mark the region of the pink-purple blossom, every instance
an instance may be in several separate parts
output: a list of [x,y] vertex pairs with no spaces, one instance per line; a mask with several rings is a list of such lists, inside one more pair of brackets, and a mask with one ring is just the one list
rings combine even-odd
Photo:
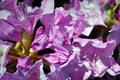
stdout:
[[120,71],[120,35],[119,37],[120,29],[120,0],[98,0],[100,1],[92,0],[64,0],[66,1],[61,0],[58,8],[57,0],[1,0],[0,3],[0,80],[97,80],[107,80],[111,79],[115,80],[119,79]]

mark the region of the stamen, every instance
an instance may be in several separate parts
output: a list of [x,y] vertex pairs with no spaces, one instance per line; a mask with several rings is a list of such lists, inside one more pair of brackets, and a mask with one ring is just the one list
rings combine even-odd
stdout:
[[16,49],[12,46],[9,52],[9,54],[14,55],[18,55],[22,56],[22,54],[23,54],[20,50]]
[[22,34],[22,43],[21,44],[23,49],[23,53],[25,53],[25,55],[29,55],[29,50],[30,50],[33,37],[32,35],[25,31],[23,31]]

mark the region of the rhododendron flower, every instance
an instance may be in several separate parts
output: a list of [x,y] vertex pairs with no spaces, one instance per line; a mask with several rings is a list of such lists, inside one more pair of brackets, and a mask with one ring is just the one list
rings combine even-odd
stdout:
[[[112,56],[113,52],[113,51],[115,44],[113,41],[105,43],[100,42],[100,41],[95,40],[91,43],[92,42],[88,42],[81,50],[80,59],[89,61],[90,64],[92,68],[93,72],[95,76],[102,76],[106,71],[109,67],[110,66],[115,64],[111,64],[111,63],[113,60],[111,56]],[[87,47],[87,51],[86,49]]]
[[[84,63],[79,63],[79,59],[77,55],[75,54],[73,54],[73,56],[72,54],[68,60],[69,61],[64,64],[54,69],[54,66],[51,66],[51,67],[53,71],[47,75],[48,80],[55,80],[53,79],[57,80],[55,79],[60,80],[73,80],[71,79],[80,80],[78,79],[84,80],[88,78],[90,76],[91,72],[92,71],[89,71]],[[79,77],[76,77],[77,76]]]
[[[9,80],[7,79],[12,80],[25,80],[23,79],[30,80],[35,80],[33,79],[38,80],[43,79],[41,78],[40,77],[40,73],[41,73],[43,74],[42,69],[42,61],[41,60],[37,62],[25,72],[22,72],[22,71],[18,69],[14,74],[9,73],[5,73],[5,75],[1,78],[4,80],[5,79]],[[23,65],[21,66],[25,66],[27,64]],[[27,67],[28,66],[26,66],[26,67]],[[40,71],[41,71],[41,72],[40,72]]]
[[[7,21],[12,24],[15,29],[16,27],[19,28],[19,27],[23,28],[27,31],[28,31],[29,34],[32,34],[36,23],[39,17],[37,16],[40,15],[41,11],[40,9],[32,10],[32,12],[28,11],[28,7],[30,6],[17,5],[17,1],[15,0],[5,0],[5,1],[0,4],[2,5],[0,5],[2,10],[6,10],[10,11],[11,15],[10,14],[7,18]],[[27,9],[25,13],[23,8],[21,11],[21,7]],[[24,3],[24,2],[21,4],[26,4],[26,5],[29,3]],[[11,7],[6,7],[6,6],[10,6]],[[16,22],[16,24],[13,23]]]
[[0,3],[0,80],[108,80],[110,79],[115,80],[119,80],[120,70],[120,42],[119,38],[120,28],[120,21],[119,17],[120,13],[120,1],[118,0],[62,0],[64,1],[58,0],[1,0]]

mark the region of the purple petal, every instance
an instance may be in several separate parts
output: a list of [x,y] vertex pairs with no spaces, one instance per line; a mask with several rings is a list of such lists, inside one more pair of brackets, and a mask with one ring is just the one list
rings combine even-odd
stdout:
[[[81,54],[80,55],[80,59],[90,61],[90,64],[94,65],[92,66],[94,70],[93,71],[95,75],[93,76],[101,76],[106,72],[107,68],[109,68],[111,62],[111,58],[113,54],[113,51],[115,47],[115,45],[114,41],[110,41],[105,43],[99,42],[101,41],[95,41],[94,39],[93,43],[88,42],[86,45],[87,46],[82,47],[80,52]],[[101,69],[100,65],[104,67]]]
[[[11,11],[12,15],[11,16],[13,17],[9,18],[8,22],[9,22],[14,25],[14,27],[20,28],[18,27],[23,28],[30,34],[33,34],[34,29],[37,22],[39,18],[39,14],[40,16],[42,11],[40,10],[42,9],[32,9],[32,11],[31,12],[27,11],[25,12],[21,9],[21,5],[17,5],[17,1],[15,0],[9,0],[7,1],[8,0],[4,1],[0,6],[1,6],[1,9],[5,9]],[[28,2],[30,1],[26,0],[24,4],[30,3]],[[26,7],[24,8],[28,10],[29,7]],[[16,23],[16,24],[13,23],[17,22]],[[8,6],[10,7],[5,7]]]
[[69,13],[65,10],[63,9],[65,8],[59,7],[61,8],[56,8],[55,11],[55,24],[58,24],[62,17],[69,15],[67,14]]
[[115,27],[114,27],[112,32],[108,35],[108,40],[115,40],[116,44],[116,45],[120,43],[119,39],[120,41],[120,35],[119,37],[120,31],[120,27],[119,29],[120,25],[118,24],[114,24]]
[[70,56],[68,52],[64,47],[58,46],[51,46],[50,48],[56,51],[54,52],[56,53],[51,54],[53,53],[49,54],[45,54],[44,57],[47,61],[53,64],[61,64],[67,61],[69,57]]
[[42,26],[39,28],[38,29],[36,33],[34,41],[32,43],[32,48],[35,50],[40,50],[44,48],[46,45],[47,47],[48,42],[47,44],[48,40],[47,42],[47,37],[45,33],[44,34],[44,30]]
[[69,12],[67,10],[63,10],[65,9],[61,7],[60,8],[56,8],[55,11],[55,24],[61,27],[65,26],[69,26],[70,24],[71,19],[72,21],[72,17],[71,17]]
[[43,69],[43,65],[42,60],[40,60],[36,62],[30,69],[27,73],[25,77],[26,77],[27,80],[32,80],[33,79],[37,80],[41,80],[41,78],[42,78],[44,74]]
[[20,57],[18,60],[18,64],[16,66],[17,68],[24,72],[26,72],[28,69],[29,71],[29,69],[32,65],[32,64],[29,57]]
[[21,19],[23,15],[22,14],[18,8],[17,5],[17,0],[6,0],[0,4],[1,9],[5,10],[3,9],[11,11],[11,13],[19,19]]
[[20,22],[15,16],[11,15],[10,15],[6,21],[10,23],[12,26],[13,24],[14,29],[19,32],[21,32],[23,28],[22,22],[21,24]]
[[[39,80],[43,79],[42,76],[43,78],[43,74],[44,74],[42,70],[43,66],[42,64],[42,60],[39,61],[37,61],[26,73],[22,73],[20,70],[16,70],[18,71],[14,73],[7,73],[7,71],[1,79],[2,80]],[[42,77],[40,77],[41,75]]]
[[[52,24],[53,26],[53,20],[54,14],[46,14],[41,17],[43,18],[40,18],[40,22],[41,21],[44,26],[45,24],[45,31],[46,35],[49,35],[51,27]],[[49,17],[49,18],[48,19],[48,17]]]
[[111,0],[107,3],[111,6],[109,7],[114,7],[115,3],[115,0]]
[[58,30],[59,26],[53,26],[55,27],[51,29],[49,35],[49,42],[57,45],[62,45],[64,38],[63,40],[63,35],[62,34],[59,30],[59,28]]
[[14,77],[11,73],[7,73],[7,71],[1,79],[2,80],[21,80],[19,79],[15,76]]
[[111,65],[109,69],[107,71],[110,75],[115,76],[119,74],[120,74],[120,65],[116,63],[114,59],[111,59]]
[[41,80],[41,79],[40,75],[41,77],[43,73],[44,75],[42,68],[43,70],[43,67],[42,60],[38,60],[40,61],[37,61],[34,65],[29,68],[30,69],[25,72],[23,72],[19,69],[13,74],[12,75],[17,77],[17,79],[24,80],[24,79],[27,80],[33,80],[33,79],[37,80]]
[[81,34],[84,30],[87,26],[88,28],[88,26],[87,22],[86,22],[81,19],[76,20],[76,23],[74,25],[75,31],[74,31],[78,36],[81,35]]
[[[11,40],[16,41],[21,41],[21,37],[19,32],[15,30],[13,26],[5,21],[4,20],[0,20],[0,38],[4,39],[5,40],[9,40],[13,41]],[[13,38],[13,36],[14,36],[14,37]]]
[[[57,67],[57,69],[53,72],[52,72],[47,75],[48,79],[49,80],[74,80],[72,79],[77,80],[83,80],[88,79],[89,75],[90,77],[90,72],[89,74],[87,67],[86,69],[85,65],[80,64],[78,60],[78,58],[75,54],[75,56],[72,55],[69,59],[69,61],[68,62],[64,64],[59,67]],[[88,77],[86,74],[88,71]]]
[[26,19],[25,19],[21,22],[23,26],[23,27],[29,34],[33,34],[34,29],[36,24],[38,20],[38,16],[36,15],[31,16],[33,15],[27,17],[26,15]]

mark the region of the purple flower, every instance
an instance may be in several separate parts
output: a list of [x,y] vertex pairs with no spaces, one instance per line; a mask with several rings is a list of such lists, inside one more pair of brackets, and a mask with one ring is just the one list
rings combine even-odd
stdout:
[[[38,61],[31,67],[29,67],[29,68],[26,72],[22,72],[18,67],[18,70],[14,73],[13,74],[11,73],[6,72],[2,78],[0,79],[3,80],[7,80],[5,79],[9,80],[7,79],[12,80],[41,80],[43,76],[44,73],[43,72],[42,67],[43,69],[42,60],[40,60]],[[24,64],[25,65],[28,63]],[[23,66],[22,64],[21,66]],[[27,67],[27,66],[26,65],[26,67]]]
[[83,47],[81,47],[80,55],[80,59],[83,60],[84,60],[88,61],[91,66],[93,73],[94,76],[101,76],[106,73],[106,72],[108,69],[118,63],[115,63],[115,61],[112,56],[113,55],[113,51],[115,47],[115,42],[113,41],[109,41],[105,43],[101,42],[103,41],[96,40],[92,40],[94,41],[90,41],[86,43]]
[[[76,43],[76,44],[73,48],[75,49],[72,49],[76,52],[75,53],[79,55],[81,61],[85,61],[89,63],[87,64],[89,64],[87,68],[92,71],[91,77],[92,76],[97,77],[99,76],[103,76],[107,71],[110,75],[114,75],[112,76],[119,74],[119,69],[120,65],[119,67],[118,63],[116,63],[112,56],[113,54],[114,49],[116,45],[114,41],[110,41],[103,43],[101,39],[102,38],[94,39],[84,39],[78,38],[80,39],[75,38],[73,42],[78,42],[80,43]],[[115,71],[115,67],[118,67],[117,71],[116,69]],[[108,72],[111,71],[110,73]]]
[[[39,19],[39,16],[41,13],[42,12],[41,9],[32,9],[28,6],[25,6],[23,7],[23,5],[17,5],[17,1],[15,0],[7,0],[3,2],[2,2],[0,6],[2,10],[9,10],[11,13],[12,14],[8,16],[7,21],[15,27],[13,28],[21,29],[22,28],[26,30],[29,34],[33,34],[34,29],[38,19]],[[28,5],[26,4],[28,3],[24,2],[21,4],[25,4]],[[25,12],[23,8],[24,8],[26,8],[26,12]],[[16,24],[13,23],[17,22],[16,23]],[[5,7],[8,6],[10,7]],[[29,10],[30,9],[32,10]]]
[[[52,27],[53,29],[54,26],[58,26],[59,29],[57,29],[61,31],[59,32],[66,32],[63,30],[67,30],[65,28],[65,26],[70,26],[70,21],[71,23],[72,18],[69,13],[69,11],[65,10],[61,7],[60,8],[56,8],[54,12],[55,13],[50,14],[46,14],[42,16],[44,17],[40,18],[40,20],[43,24],[44,26],[45,24],[45,32],[48,36]],[[49,17],[49,18],[48,19],[48,17]]]
[[[85,80],[90,79],[93,77],[101,77],[107,73],[112,76],[116,76],[116,75],[120,74],[120,70],[119,59],[117,59],[117,63],[113,57],[117,46],[119,48],[120,41],[119,40],[119,34],[120,30],[118,22],[119,18],[119,7],[117,7],[119,2],[118,0],[102,0],[98,1],[92,0],[70,0],[69,4],[65,3],[64,7],[56,7],[56,1],[52,0],[46,0],[40,1],[39,7],[35,6],[34,5],[35,0],[23,0],[22,2],[18,0],[2,0],[0,4],[0,79],[3,80]],[[105,29],[98,30],[102,36],[94,39],[90,39],[92,34],[92,30],[99,25],[106,27]],[[109,10],[113,10],[110,16],[106,14],[109,12],[105,13],[105,9]],[[10,66],[18,68],[15,72],[11,73],[9,72],[16,69],[8,69],[12,67]],[[17,63],[17,65],[9,65],[14,59]],[[103,40],[104,34],[107,39],[105,43]],[[37,22],[41,22],[40,26],[37,25]],[[106,30],[113,26],[112,30]],[[13,44],[8,42],[5,41],[13,42]],[[10,62],[7,57],[10,57]],[[108,7],[113,9],[107,9]],[[110,17],[115,17],[113,19]],[[120,53],[118,57],[120,57]],[[117,10],[116,12],[113,11]]]
[[67,62],[64,64],[60,66],[55,68],[53,64],[53,66],[51,66],[51,71],[52,69],[51,73],[50,73],[46,75],[48,79],[49,80],[74,80],[72,79],[79,80],[84,80],[88,79],[91,73],[86,67],[84,64],[80,63],[79,62],[78,56],[76,54],[72,54],[74,55],[71,55]]
[[44,47],[48,47],[46,46],[50,44],[61,45],[63,42],[63,36],[61,32],[56,28],[58,26],[55,27],[50,29],[49,35],[47,35],[47,32],[46,34],[43,28],[44,27],[40,27],[37,31],[35,37],[35,38],[32,44],[32,48],[35,50],[40,50],[46,48]]
[[[40,21],[45,25],[43,30],[43,27],[38,28],[37,32],[36,33],[35,38],[32,44],[33,49],[35,50],[39,50],[52,43],[52,44],[61,45],[63,44],[64,39],[66,39],[66,37],[63,36],[67,35],[67,39],[68,37],[69,38],[70,31],[67,31],[66,27],[65,29],[65,25],[67,26],[71,20],[71,16],[70,18],[69,13],[62,8],[59,8],[55,10],[55,14],[46,14],[41,17],[43,18],[40,18]],[[66,21],[65,23],[63,20],[63,19]],[[49,20],[48,18],[49,16]]]
[[[100,8],[97,3],[96,1],[81,1],[80,3],[79,1],[80,9],[78,10],[73,9],[75,8],[70,8],[69,10],[73,19],[73,21],[77,23],[78,26],[81,26],[77,28],[81,28],[82,33],[81,31],[81,33],[87,36],[89,36],[90,33],[96,24],[103,25],[105,26],[104,21],[106,19],[106,15],[101,13]],[[79,29],[78,31],[75,33],[78,33]],[[79,21],[81,22],[78,22]]]
[[[49,42],[54,44],[61,45],[71,39],[73,34],[73,28],[71,23],[70,23],[72,19],[71,15],[70,15],[69,11],[65,10],[61,7],[60,8],[56,8],[54,12],[55,13],[50,14],[46,14],[41,17],[43,18],[40,18],[40,20],[43,24],[45,29],[44,30],[46,31],[44,31],[46,35],[48,38]],[[49,20],[48,18],[49,16]]]

